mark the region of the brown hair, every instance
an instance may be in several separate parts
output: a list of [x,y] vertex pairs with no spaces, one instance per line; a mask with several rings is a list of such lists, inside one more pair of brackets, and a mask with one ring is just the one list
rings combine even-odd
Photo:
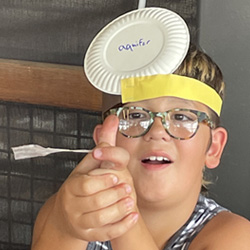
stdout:
[[[174,73],[178,75],[194,78],[205,83],[214,89],[220,96],[223,101],[225,94],[225,85],[222,73],[220,69],[216,63],[205,53],[197,49],[195,45],[190,45],[189,50],[184,60]],[[218,116],[211,110],[210,114],[211,118],[215,123],[216,128],[220,124],[220,120]]]

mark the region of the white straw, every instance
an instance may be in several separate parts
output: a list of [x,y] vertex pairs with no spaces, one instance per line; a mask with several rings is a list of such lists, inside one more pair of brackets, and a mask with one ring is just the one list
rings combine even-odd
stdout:
[[146,6],[146,0],[139,0],[138,9],[143,8],[147,7]]
[[76,149],[76,150],[57,148],[52,148],[48,147],[46,148],[36,144],[27,144],[29,145],[25,145],[14,147],[12,147],[12,148],[14,155],[15,160],[25,159],[30,158],[41,157],[46,156],[50,154],[62,152],[84,153],[88,153],[92,151],[93,150],[85,149]]

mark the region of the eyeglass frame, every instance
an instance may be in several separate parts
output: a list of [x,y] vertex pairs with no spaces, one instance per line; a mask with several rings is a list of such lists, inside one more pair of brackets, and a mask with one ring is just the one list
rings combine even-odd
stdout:
[[[209,127],[210,129],[214,129],[216,127],[215,124],[209,117],[205,112],[191,109],[183,108],[177,108],[171,109],[167,111],[161,112],[154,112],[149,110],[142,107],[132,106],[117,106],[119,107],[114,107],[106,111],[103,116],[104,120],[108,115],[115,115],[118,117],[122,110],[127,109],[133,109],[142,110],[148,113],[150,117],[150,121],[149,119],[150,125],[145,130],[142,134],[135,136],[126,135],[119,130],[120,133],[124,136],[128,138],[137,138],[145,135],[151,128],[153,124],[156,117],[160,117],[163,126],[168,135],[173,138],[179,140],[186,140],[190,139],[195,136],[199,128],[199,123],[203,123]],[[169,112],[173,112],[174,111],[188,111],[196,115],[198,124],[196,129],[194,133],[189,137],[187,138],[183,138],[177,137],[173,135],[169,132],[165,122],[166,122],[166,118]]]

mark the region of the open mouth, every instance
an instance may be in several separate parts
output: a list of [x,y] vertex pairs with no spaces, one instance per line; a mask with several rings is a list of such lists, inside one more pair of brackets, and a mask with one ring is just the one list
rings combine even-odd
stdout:
[[172,163],[172,161],[165,157],[159,156],[152,156],[148,157],[142,160],[142,163],[147,164],[168,164]]

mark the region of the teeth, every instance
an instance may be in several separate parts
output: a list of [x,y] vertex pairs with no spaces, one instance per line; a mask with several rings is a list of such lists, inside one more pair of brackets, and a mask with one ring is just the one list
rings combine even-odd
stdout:
[[147,160],[154,161],[164,161],[162,160],[166,161],[169,161],[169,159],[165,157],[159,156],[151,156],[147,158]]

